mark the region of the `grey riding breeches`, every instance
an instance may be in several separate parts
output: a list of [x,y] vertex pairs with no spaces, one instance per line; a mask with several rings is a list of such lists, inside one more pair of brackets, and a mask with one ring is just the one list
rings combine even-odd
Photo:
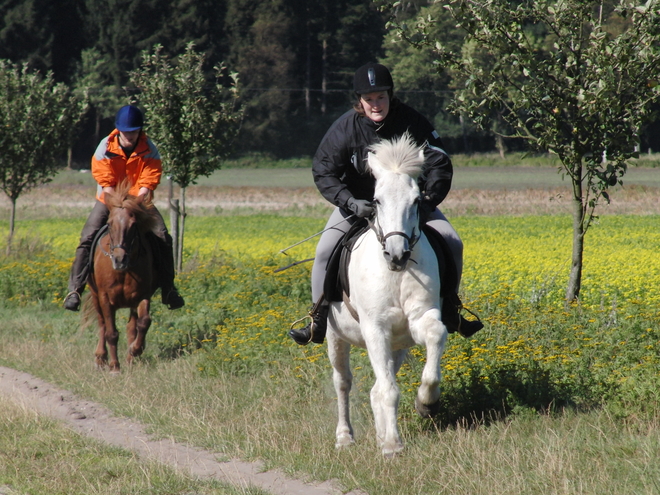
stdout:
[[[349,229],[354,221],[346,220],[339,208],[335,208],[325,226],[325,231],[319,239],[311,274],[312,294],[313,302],[318,301],[322,294],[328,261],[335,247]],[[439,232],[446,241],[453,255],[457,270],[459,285],[461,280],[463,261],[463,244],[456,231],[438,208],[428,216],[427,225]]]

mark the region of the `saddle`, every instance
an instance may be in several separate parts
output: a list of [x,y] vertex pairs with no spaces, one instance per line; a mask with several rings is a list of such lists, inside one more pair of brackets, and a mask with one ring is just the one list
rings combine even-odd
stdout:
[[[338,302],[345,301],[346,297],[350,297],[350,289],[348,277],[348,267],[354,246],[358,238],[370,228],[366,219],[361,219],[350,227],[342,239],[335,247],[326,267],[326,277],[324,283],[324,297],[329,302]],[[452,300],[457,298],[455,290],[458,284],[458,275],[453,256],[445,239],[434,229],[425,224],[420,228],[429,241],[437,257],[441,284],[441,297]]]

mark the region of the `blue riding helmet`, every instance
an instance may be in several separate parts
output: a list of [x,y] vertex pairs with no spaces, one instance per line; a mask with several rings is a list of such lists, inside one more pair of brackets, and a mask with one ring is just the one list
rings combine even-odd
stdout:
[[138,130],[142,128],[144,123],[142,112],[136,106],[126,105],[119,109],[116,115],[115,126],[119,131],[126,132],[130,132]]

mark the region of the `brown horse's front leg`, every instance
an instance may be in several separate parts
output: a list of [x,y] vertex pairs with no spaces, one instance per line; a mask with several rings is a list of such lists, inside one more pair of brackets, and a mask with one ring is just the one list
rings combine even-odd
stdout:
[[103,309],[103,318],[104,322],[103,337],[109,349],[109,358],[108,365],[111,373],[120,373],[120,365],[117,351],[119,336],[119,334],[116,328],[116,309],[108,301]]
[[98,341],[96,351],[95,349],[96,365],[97,369],[104,369],[107,364],[107,358],[108,356],[105,338],[105,319],[99,303],[98,296],[95,292],[92,292],[92,301],[97,314],[98,328]]
[[143,352],[146,345],[146,334],[151,324],[150,309],[150,299],[145,299],[140,302],[137,309],[131,308],[129,324],[127,331],[133,335],[134,340],[129,343],[128,350],[127,363],[132,363],[133,358],[140,356]]

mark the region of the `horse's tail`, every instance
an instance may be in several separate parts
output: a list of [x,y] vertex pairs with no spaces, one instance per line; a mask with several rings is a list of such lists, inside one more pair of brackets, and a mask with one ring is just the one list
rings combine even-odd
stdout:
[[96,310],[92,301],[91,293],[88,292],[82,296],[81,315],[81,331],[84,332],[91,326],[96,325],[96,319],[97,315]]

